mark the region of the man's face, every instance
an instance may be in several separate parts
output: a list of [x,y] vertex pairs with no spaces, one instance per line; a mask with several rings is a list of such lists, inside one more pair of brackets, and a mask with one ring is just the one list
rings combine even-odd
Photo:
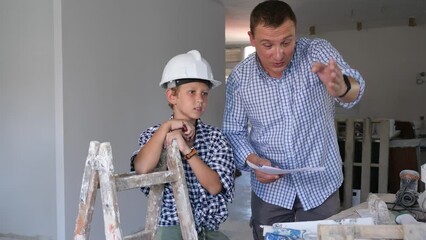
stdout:
[[250,38],[251,45],[255,47],[257,55],[261,64],[265,70],[271,77],[280,78],[285,68],[287,67],[291,60],[294,52],[296,40],[295,26],[293,21],[287,19],[283,24],[276,28],[264,26],[262,23],[255,27],[254,33],[250,32],[248,33]]

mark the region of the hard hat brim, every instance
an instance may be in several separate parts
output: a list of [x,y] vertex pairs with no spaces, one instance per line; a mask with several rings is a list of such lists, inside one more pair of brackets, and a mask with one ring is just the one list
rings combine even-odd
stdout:
[[[186,83],[200,81],[207,82],[211,84],[210,87],[210,89],[216,88],[222,84],[220,81],[212,79],[206,79],[192,78],[194,79],[188,78],[185,78],[181,79],[176,79],[172,81],[165,83],[160,84],[160,87],[165,88],[173,88]],[[181,81],[183,82],[179,84],[179,81]]]

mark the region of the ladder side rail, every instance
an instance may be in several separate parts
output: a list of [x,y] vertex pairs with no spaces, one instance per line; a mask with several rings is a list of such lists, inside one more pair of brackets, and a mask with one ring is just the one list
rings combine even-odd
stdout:
[[144,229],[140,231],[124,236],[124,240],[150,240],[155,238],[159,213],[162,202],[162,200],[164,189],[164,184],[176,181],[177,177],[176,173],[167,170],[166,159],[166,151],[163,151],[158,165],[151,174],[138,174],[135,172],[120,174],[115,174],[116,192],[143,187],[150,187],[150,192],[148,196],[146,222]]
[[168,169],[172,171],[177,171],[179,176],[176,182],[172,182],[173,192],[177,209],[181,229],[183,240],[191,240],[198,239],[198,237],[195,226],[192,209],[189,200],[189,196],[183,167],[180,152],[177,145],[177,143],[174,139],[171,146],[167,150],[167,161]]
[[[157,185],[152,185],[150,188],[150,192],[148,198],[148,206],[147,210],[146,217],[145,231],[150,231],[149,236],[151,237],[148,239],[155,239],[156,230],[158,226],[158,222],[160,209],[162,205],[162,202],[164,190],[164,184]],[[167,156],[167,152],[163,150],[161,154],[160,161],[157,167],[154,171],[163,171],[167,170],[167,166],[166,162]],[[178,176],[174,173],[175,177],[173,178],[175,182]],[[172,173],[169,168],[167,172],[168,174]]]
[[164,190],[164,184],[160,184],[158,185],[154,185],[150,187],[150,192],[148,198],[146,218],[145,225],[144,229],[140,231],[124,236],[124,240],[150,240],[155,239],[155,237],[160,208],[162,203],[162,199]]
[[149,234],[150,238],[148,239],[155,239],[156,232],[158,225],[158,221],[159,217],[160,209],[162,205],[162,202],[164,190],[164,184],[159,184],[161,185],[155,185],[150,188],[150,193],[148,197],[148,206],[146,216],[145,231],[149,231],[150,233]]
[[104,222],[105,235],[107,240],[119,240],[123,239],[122,231],[120,225],[120,216],[117,198],[117,194],[114,175],[113,173],[114,171],[112,160],[111,146],[109,142],[101,143],[98,156],[94,159],[97,161],[99,174],[100,184],[100,188],[102,203]]
[[89,145],[88,155],[86,159],[81,188],[78,215],[77,215],[74,233],[74,240],[84,240],[89,239],[90,231],[90,226],[92,219],[96,197],[97,188],[99,183],[99,177],[98,173],[94,168],[94,160],[99,151],[99,147],[100,143],[97,141],[91,141]]

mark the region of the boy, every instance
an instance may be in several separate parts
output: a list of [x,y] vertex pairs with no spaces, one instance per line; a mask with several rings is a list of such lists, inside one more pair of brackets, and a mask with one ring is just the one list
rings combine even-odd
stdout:
[[[160,86],[166,89],[166,97],[173,112],[171,119],[147,129],[140,135],[139,142],[141,148],[135,152],[131,159],[132,169],[139,173],[151,173],[158,163],[162,150],[174,140],[176,140],[181,153],[187,186],[197,232],[199,239],[230,239],[218,231],[219,225],[225,221],[228,215],[227,202],[232,202],[234,191],[234,175],[235,167],[232,150],[227,140],[218,128],[203,123],[200,119],[207,106],[209,90],[220,85],[220,81],[214,80],[210,66],[207,61],[203,59],[197,50],[192,50],[187,53],[174,56],[165,66]],[[182,239],[177,213],[171,186],[166,183],[158,224],[157,239]],[[145,194],[149,194],[149,188],[141,188]]]

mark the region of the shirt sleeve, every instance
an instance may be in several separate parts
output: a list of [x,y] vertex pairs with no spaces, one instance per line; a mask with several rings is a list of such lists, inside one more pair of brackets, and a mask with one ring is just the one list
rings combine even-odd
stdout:
[[133,153],[130,159],[130,171],[135,171],[134,166],[134,159],[138,153],[141,147],[147,143],[150,138],[151,138],[154,133],[159,127],[161,125],[156,125],[156,126],[146,129],[145,131],[141,133],[138,140],[139,148],[133,152]]
[[249,142],[248,137],[249,136],[248,129],[248,119],[241,96],[242,92],[238,85],[239,76],[238,72],[234,70],[228,78],[227,82],[226,91],[226,100],[224,113],[223,128],[223,132],[228,139],[231,145],[234,150],[234,155],[235,161],[237,168],[246,171],[250,171],[250,167],[245,163],[247,156],[252,153],[256,153],[254,149]]
[[308,51],[312,62],[319,62],[327,64],[331,58],[335,60],[338,65],[341,69],[343,74],[350,76],[360,83],[360,92],[358,96],[354,101],[350,102],[342,102],[337,98],[335,98],[337,103],[341,105],[342,107],[347,108],[351,108],[357,104],[361,99],[364,93],[365,89],[365,82],[361,74],[355,69],[351,68],[347,62],[343,58],[338,51],[338,50],[333,47],[327,40],[323,39],[314,39],[311,44]]
[[223,189],[220,193],[227,202],[231,202],[233,198],[234,194],[234,185],[235,163],[233,157],[233,152],[231,147],[228,141],[224,135],[217,129],[212,132],[209,137],[211,141],[210,150],[209,150],[207,163],[210,168],[218,173]]
[[[138,142],[140,147],[135,151],[134,150],[133,154],[130,159],[130,169],[131,171],[135,171],[134,166],[134,159],[138,153],[141,147],[147,143],[154,133],[159,127],[161,125],[156,125],[156,126],[149,128],[140,134]],[[141,190],[147,197],[150,191],[150,187],[142,187]]]

